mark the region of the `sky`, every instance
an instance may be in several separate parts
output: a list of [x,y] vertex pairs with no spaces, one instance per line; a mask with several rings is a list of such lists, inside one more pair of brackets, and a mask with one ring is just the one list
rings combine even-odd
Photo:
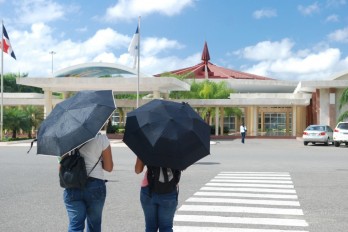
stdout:
[[51,77],[53,72],[70,66],[88,62],[107,62],[133,67],[134,58],[128,52],[128,47],[135,32],[140,16],[140,72],[152,75],[195,65],[201,62],[201,56],[205,40],[208,45],[211,63],[231,69],[281,80],[297,81],[314,80],[327,80],[348,71],[348,0],[195,0],[78,0],[18,0],[14,1],[0,0],[0,16],[6,28],[17,60],[4,53],[4,73],[28,73],[29,77]]

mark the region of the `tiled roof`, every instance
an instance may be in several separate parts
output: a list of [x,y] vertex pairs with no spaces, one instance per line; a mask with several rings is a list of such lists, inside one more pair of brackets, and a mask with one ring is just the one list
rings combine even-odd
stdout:
[[[211,79],[239,79],[270,80],[274,79],[257,75],[229,69],[222,67],[216,65],[210,62],[209,63],[210,58],[207,43],[205,42],[202,54],[202,62],[196,65],[189,67],[168,72],[177,75],[183,75],[187,74],[189,78],[193,78],[202,79],[206,78]],[[158,74],[154,76],[160,76],[163,74]]]

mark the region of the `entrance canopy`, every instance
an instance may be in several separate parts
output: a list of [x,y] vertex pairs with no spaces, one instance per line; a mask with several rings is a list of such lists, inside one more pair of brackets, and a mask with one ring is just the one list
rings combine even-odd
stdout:
[[[16,82],[18,84],[42,88],[44,91],[59,92],[73,91],[88,90],[98,90],[109,89],[116,93],[135,93],[137,90],[137,78],[131,77],[98,78],[93,77],[87,78],[63,77],[61,78],[17,78]],[[154,92],[167,93],[171,91],[190,91],[190,85],[184,82],[172,77],[161,78],[157,77],[139,77],[139,84],[140,85],[139,92],[142,93],[152,93]]]

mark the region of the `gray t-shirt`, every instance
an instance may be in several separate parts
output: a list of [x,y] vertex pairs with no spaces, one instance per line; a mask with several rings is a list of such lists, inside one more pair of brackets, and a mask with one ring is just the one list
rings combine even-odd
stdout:
[[91,140],[81,147],[80,151],[80,155],[84,157],[86,166],[87,174],[91,171],[95,164],[98,163],[89,176],[92,177],[104,180],[104,172],[103,170],[101,161],[102,159],[98,162],[98,160],[102,153],[110,144],[109,140],[105,134],[98,134],[95,138]]

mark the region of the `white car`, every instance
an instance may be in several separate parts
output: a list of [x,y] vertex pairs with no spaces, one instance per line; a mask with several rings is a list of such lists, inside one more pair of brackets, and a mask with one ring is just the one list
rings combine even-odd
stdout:
[[334,143],[335,147],[339,147],[341,143],[345,143],[346,146],[348,146],[348,122],[339,122],[335,128],[334,131],[333,135]]
[[304,145],[308,145],[308,143],[312,143],[314,145],[317,143],[324,143],[325,145],[329,145],[329,143],[333,143],[333,131],[331,127],[327,125],[310,125],[304,130],[303,135],[303,141]]

